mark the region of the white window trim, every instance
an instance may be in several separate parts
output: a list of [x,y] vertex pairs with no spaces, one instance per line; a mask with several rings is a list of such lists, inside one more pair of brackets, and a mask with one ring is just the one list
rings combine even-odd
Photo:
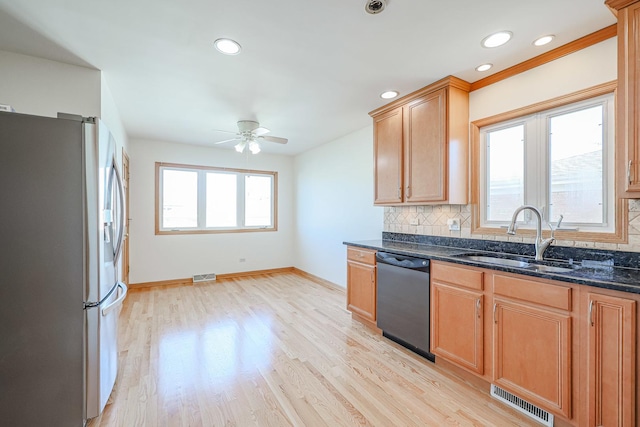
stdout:
[[[487,207],[488,163],[486,133],[522,124],[524,125],[525,143],[524,147],[525,159],[524,165],[525,171],[524,204],[533,205],[542,209],[543,220],[555,224],[559,218],[549,218],[547,213],[549,200],[550,171],[549,166],[549,124],[552,117],[569,113],[600,105],[603,107],[603,147],[603,198],[605,202],[603,208],[603,224],[572,223],[564,220],[561,229],[582,232],[590,232],[611,233],[615,231],[615,179],[614,174],[615,126],[613,122],[615,111],[615,99],[613,93],[603,95],[554,108],[484,126],[480,130],[480,192],[481,214],[480,225],[484,228],[504,228],[508,226],[509,221],[487,221]],[[535,229],[535,222],[525,210],[525,221],[518,221],[519,227],[526,229]],[[545,176],[545,179],[530,179],[531,176]]]
[[[277,231],[277,172],[214,167],[156,162],[156,194],[155,207],[156,211],[155,220],[156,234],[199,234],[245,232]],[[197,218],[198,226],[192,227],[167,228],[163,227],[163,185],[162,174],[163,170],[172,170],[197,172],[198,185]],[[238,184],[236,188],[237,192],[237,207],[236,214],[238,227],[206,227],[206,174],[211,172],[232,174],[236,176]],[[272,197],[271,210],[271,226],[244,226],[245,200],[245,176],[266,176],[271,177],[271,193]]]

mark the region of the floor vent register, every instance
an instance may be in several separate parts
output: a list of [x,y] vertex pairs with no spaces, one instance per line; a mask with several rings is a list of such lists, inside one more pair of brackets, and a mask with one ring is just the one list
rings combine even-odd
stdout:
[[553,427],[554,423],[554,415],[533,404],[526,401],[507,391],[502,389],[492,383],[491,388],[491,396],[500,401],[512,407],[545,426]]
[[215,281],[216,279],[216,274],[214,273],[209,273],[207,274],[202,274],[194,275],[192,279],[194,283],[198,282],[211,281]]

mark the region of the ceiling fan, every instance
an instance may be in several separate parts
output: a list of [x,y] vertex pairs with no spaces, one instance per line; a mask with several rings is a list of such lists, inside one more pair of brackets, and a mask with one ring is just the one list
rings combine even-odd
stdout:
[[[213,143],[216,145],[234,141],[239,141],[235,146],[236,151],[242,153],[248,147],[252,154],[256,154],[260,152],[260,142],[265,141],[286,144],[289,140],[281,137],[269,136],[264,135],[270,132],[270,130],[260,126],[259,122],[248,120],[241,120],[237,122],[238,131],[233,138]],[[228,133],[232,133],[234,132],[222,131]]]

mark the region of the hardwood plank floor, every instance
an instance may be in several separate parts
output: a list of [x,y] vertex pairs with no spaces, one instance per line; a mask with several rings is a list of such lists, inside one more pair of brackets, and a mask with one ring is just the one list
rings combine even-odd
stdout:
[[89,422],[89,426],[370,426],[538,426],[534,422],[508,408],[444,370],[351,320],[346,304],[344,291],[328,287],[295,273],[281,273],[183,286],[145,289],[129,293],[120,316],[119,341],[120,348],[118,381],[103,414]]

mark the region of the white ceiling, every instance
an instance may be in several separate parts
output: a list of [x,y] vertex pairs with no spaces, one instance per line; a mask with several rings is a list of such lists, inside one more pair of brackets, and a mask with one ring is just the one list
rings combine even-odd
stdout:
[[[388,0],[386,11],[374,16],[364,12],[365,0],[270,0],[180,0],[0,0],[0,49],[81,65],[103,69],[129,137],[208,145],[228,137],[214,129],[236,131],[236,120],[251,119],[272,130],[270,135],[290,138],[288,146],[264,143],[265,152],[294,155],[371,124],[368,112],[388,102],[377,97],[383,90],[394,89],[404,95],[451,74],[472,82],[615,23],[615,19],[602,0],[454,0]],[[511,30],[515,37],[504,47],[489,49],[480,47],[482,37],[499,30]],[[212,42],[221,36],[236,39],[244,48],[239,56],[223,56],[213,48]],[[533,39],[549,33],[557,35],[553,43],[540,49],[531,45]],[[488,73],[478,73],[473,68],[488,61],[495,65]]]

